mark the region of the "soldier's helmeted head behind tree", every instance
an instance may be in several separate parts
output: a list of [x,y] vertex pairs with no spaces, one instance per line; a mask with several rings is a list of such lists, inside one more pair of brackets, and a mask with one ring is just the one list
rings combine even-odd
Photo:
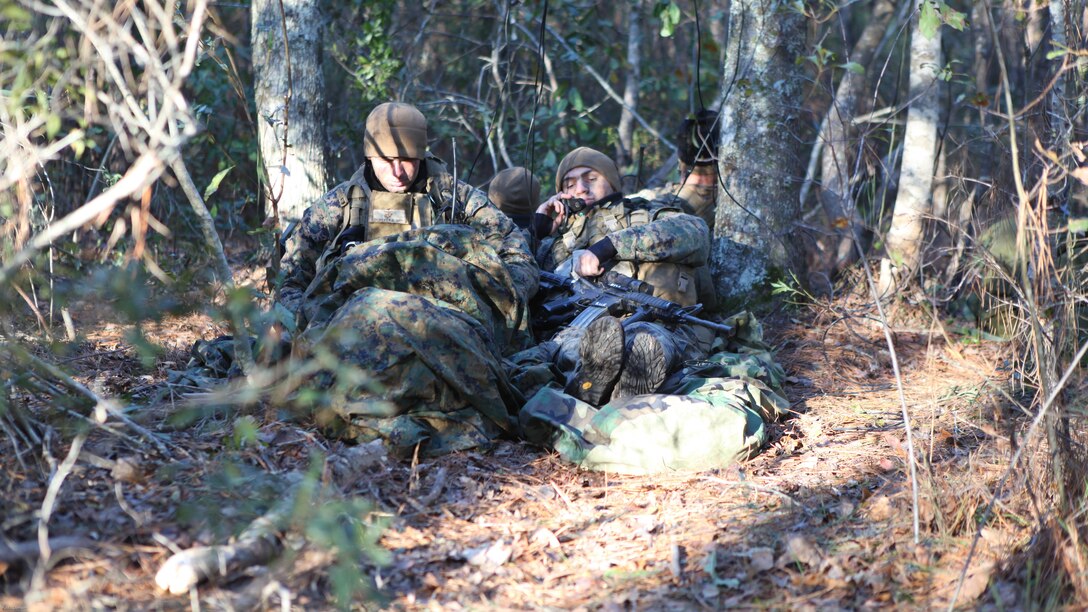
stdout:
[[527,169],[523,167],[513,167],[499,172],[489,181],[488,195],[491,201],[510,217],[519,228],[525,229],[529,226],[533,212],[539,204],[541,187],[538,179]]
[[637,192],[634,196],[652,200],[673,199],[675,203],[687,211],[700,217],[712,228],[715,222],[717,189],[719,179],[717,166],[720,125],[718,112],[705,109],[681,121],[676,132],[677,152],[679,171],[679,182],[652,186]]

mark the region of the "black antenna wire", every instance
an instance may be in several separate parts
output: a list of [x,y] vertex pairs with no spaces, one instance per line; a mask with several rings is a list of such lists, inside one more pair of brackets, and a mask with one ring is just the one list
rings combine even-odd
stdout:
[[546,23],[549,6],[549,0],[544,0],[540,28],[535,79],[537,90],[534,100],[533,110],[527,135],[526,147],[528,151],[529,166],[530,173],[535,174],[535,142],[534,137],[535,123],[543,90],[543,83],[542,76],[545,47]]

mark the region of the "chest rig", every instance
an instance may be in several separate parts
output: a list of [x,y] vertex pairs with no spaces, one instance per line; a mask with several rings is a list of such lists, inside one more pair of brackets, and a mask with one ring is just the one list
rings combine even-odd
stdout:
[[431,225],[446,220],[438,220],[440,203],[443,199],[439,184],[445,172],[445,166],[435,158],[427,158],[424,162],[427,166],[427,176],[426,189],[422,192],[396,193],[371,189],[365,179],[354,180],[344,189],[338,191],[337,196],[344,211],[344,230],[350,229],[355,242],[364,242]]
[[[680,209],[664,208],[653,208],[649,202],[640,198],[618,200],[606,206],[593,207],[579,213],[569,221],[568,229],[561,238],[569,254],[579,249],[585,249],[613,233],[632,227],[651,223],[661,212]],[[685,265],[663,262],[643,262],[622,260],[615,263],[612,270],[648,283],[655,288],[654,295],[685,306],[693,305],[699,301],[694,269]]]

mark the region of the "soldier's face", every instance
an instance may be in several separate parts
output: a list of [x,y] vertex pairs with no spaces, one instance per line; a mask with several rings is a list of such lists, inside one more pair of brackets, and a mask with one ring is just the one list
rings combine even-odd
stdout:
[[420,166],[421,160],[409,158],[395,158],[369,157],[369,161],[376,177],[384,188],[389,192],[400,193],[405,193],[417,176]]
[[566,173],[562,182],[563,190],[567,193],[583,200],[588,204],[592,204],[611,194],[614,190],[603,175],[589,167],[580,166],[572,169]]

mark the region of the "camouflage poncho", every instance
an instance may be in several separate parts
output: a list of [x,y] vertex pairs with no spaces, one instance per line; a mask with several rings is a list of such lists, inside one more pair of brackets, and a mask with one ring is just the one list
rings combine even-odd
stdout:
[[482,445],[512,427],[511,416],[524,400],[508,383],[501,364],[501,347],[509,345],[523,322],[518,318],[522,309],[514,279],[494,249],[478,233],[465,226],[439,225],[357,245],[336,261],[335,281],[330,291],[301,305],[310,323],[294,345],[295,360],[332,358],[337,366],[323,369],[309,384],[310,393],[320,389],[319,411],[326,421],[334,422],[349,436],[366,439],[382,436],[395,451],[409,452],[418,443],[424,442],[423,454],[435,454]]
[[[426,191],[432,194],[435,218],[439,217],[439,210],[450,209],[455,205],[464,212],[466,226],[474,230],[479,236],[480,242],[488,244],[508,271],[520,302],[524,305],[536,291],[538,280],[538,269],[525,238],[512,221],[490,202],[485,194],[443,172],[437,172],[426,180]],[[331,190],[306,210],[296,232],[287,240],[285,253],[281,261],[282,280],[276,292],[276,303],[293,316],[298,314],[304,295],[320,271],[328,275],[329,270],[318,271],[317,267],[324,254],[330,263],[334,258],[324,252],[344,227],[344,212],[340,197],[349,185],[365,180],[365,166],[359,169],[351,179]],[[434,157],[427,161],[433,167],[442,168],[441,162]],[[520,316],[519,321],[524,321],[527,311]]]

